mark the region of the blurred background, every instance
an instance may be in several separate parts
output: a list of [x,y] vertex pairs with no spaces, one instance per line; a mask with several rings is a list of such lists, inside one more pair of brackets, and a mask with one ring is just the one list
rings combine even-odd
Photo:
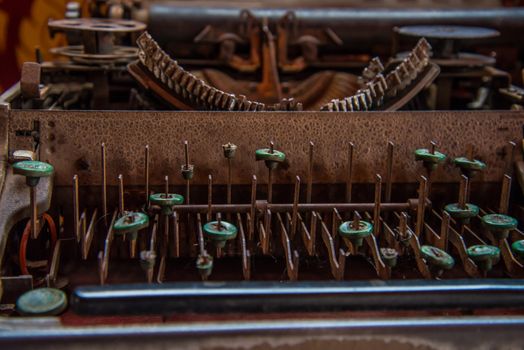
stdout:
[[[47,23],[49,19],[63,19],[69,0],[0,0],[0,60],[1,64],[0,83],[0,92],[10,87],[19,79],[21,64],[26,61],[35,61],[35,49],[39,48],[44,60],[50,59],[49,48],[64,45],[66,39],[62,36],[49,37]],[[279,1],[275,0],[259,1],[225,1],[170,1],[182,5],[200,7],[204,9],[208,6],[252,8],[269,7],[290,8],[303,7],[386,8],[487,8],[520,6],[524,5],[524,0],[366,0],[328,1],[306,0]],[[94,1],[77,1],[83,14],[87,14],[93,2],[106,2],[108,6],[112,3],[133,3],[137,0],[92,0]],[[143,4],[154,1],[137,1]]]

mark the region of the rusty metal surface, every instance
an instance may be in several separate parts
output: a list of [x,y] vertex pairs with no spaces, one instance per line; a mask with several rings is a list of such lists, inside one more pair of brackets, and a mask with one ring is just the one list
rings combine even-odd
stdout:
[[[10,114],[9,133],[9,150],[28,149],[31,141],[29,137],[15,137],[15,130],[30,129],[34,120],[39,120],[41,127],[40,159],[55,165],[55,185],[70,185],[74,174],[79,174],[81,184],[100,184],[100,144],[105,141],[107,149],[108,184],[117,184],[117,174],[123,174],[127,185],[144,183],[144,147],[148,143],[151,154],[151,184],[161,184],[166,173],[177,184],[184,184],[179,170],[184,160],[183,141],[189,140],[190,162],[195,165],[194,184],[206,184],[211,173],[215,184],[225,184],[227,177],[227,161],[223,155],[221,144],[232,142],[239,146],[233,162],[233,184],[248,184],[254,173],[265,182],[268,173],[263,163],[255,162],[254,151],[265,146],[273,139],[276,148],[286,153],[287,161],[275,171],[275,182],[280,183],[291,183],[296,175],[306,178],[308,166],[308,148],[310,140],[315,143],[313,183],[340,183],[346,181],[348,144],[355,143],[354,166],[354,182],[372,182],[375,173],[385,173],[387,141],[393,141],[396,145],[392,178],[394,182],[415,182],[418,174],[423,173],[423,167],[414,161],[413,151],[417,148],[428,147],[431,139],[440,143],[439,150],[453,157],[465,155],[467,144],[474,145],[474,156],[487,163],[488,169],[476,180],[483,181],[501,181],[508,160],[505,148],[509,140],[522,139],[523,112],[513,111],[453,112],[378,112],[356,113],[290,112],[257,113],[253,112],[188,112],[34,111],[12,110]],[[435,182],[456,182],[459,172],[448,162],[434,173]]]

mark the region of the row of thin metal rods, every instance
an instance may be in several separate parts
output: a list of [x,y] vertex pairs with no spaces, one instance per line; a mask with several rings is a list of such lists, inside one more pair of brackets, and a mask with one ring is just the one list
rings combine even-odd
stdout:
[[[378,238],[399,249],[398,242],[399,238],[408,239],[413,248],[419,269],[424,277],[432,277],[420,256],[418,239],[424,231],[427,241],[443,249],[447,248],[448,235],[451,242],[458,246],[461,257],[465,261],[461,247],[465,247],[463,240],[457,240],[455,233],[461,238],[464,232],[471,233],[483,242],[468,226],[461,227],[459,234],[454,228],[449,229],[449,223],[457,224],[446,215],[440,216],[433,209],[432,214],[442,222],[440,236],[425,221],[429,180],[421,175],[419,182],[419,197],[416,203],[416,218],[414,231],[409,228],[407,211],[413,207],[413,203],[389,203],[391,198],[393,153],[394,146],[392,142],[388,143],[386,170],[385,203],[382,203],[382,178],[377,173],[375,181],[375,201],[371,203],[351,203],[352,189],[354,145],[350,142],[348,156],[348,177],[346,189],[346,203],[311,203],[311,197],[313,178],[313,155],[314,145],[311,141],[309,151],[309,163],[306,190],[306,203],[299,203],[301,179],[296,176],[292,204],[277,204],[264,201],[257,201],[257,177],[253,175],[251,189],[251,202],[247,204],[231,204],[231,162],[228,160],[228,187],[227,204],[213,204],[212,197],[213,178],[209,176],[207,204],[189,204],[189,179],[186,183],[186,205],[175,206],[172,219],[166,217],[163,232],[163,246],[167,246],[169,238],[169,226],[173,226],[174,256],[180,256],[180,218],[187,215],[186,234],[192,241],[196,239],[200,255],[207,253],[202,228],[202,215],[206,214],[206,221],[211,221],[214,213],[225,213],[229,220],[234,219],[238,227],[244,279],[249,279],[251,274],[249,266],[250,249],[260,249],[263,254],[270,254],[272,233],[275,226],[281,239],[281,247],[286,259],[286,268],[289,279],[298,279],[299,252],[293,249],[296,233],[300,232],[305,249],[310,256],[317,253],[315,247],[316,235],[319,227],[334,278],[342,279],[344,274],[345,258],[348,254],[357,254],[350,241],[343,239],[348,251],[340,249],[337,258],[338,236],[338,226],[342,221],[341,213],[352,213],[364,212],[366,218],[375,223],[373,235],[366,241],[378,274],[382,278],[389,278],[391,271],[382,261],[377,242]],[[119,208],[113,212],[111,222],[107,223],[107,188],[106,149],[102,143],[102,200],[103,216],[107,229],[104,251],[99,253],[100,267],[100,282],[104,283],[107,278],[110,250],[113,239],[112,226],[117,217],[125,211],[123,175],[119,175]],[[74,220],[75,234],[82,247],[82,258],[87,258],[95,228],[97,210],[94,211],[88,227],[86,212],[79,213],[78,178],[76,174],[73,180],[74,198]],[[151,229],[149,250],[156,251],[158,224],[158,216],[156,216]],[[380,215],[385,211],[392,211],[399,224],[397,228],[390,228]],[[503,182],[501,203],[508,203],[511,177],[506,175]],[[157,281],[162,282],[168,250],[163,248]],[[149,195],[149,147],[146,146],[145,169],[146,195]],[[462,178],[458,201],[467,199],[469,188],[468,181]],[[322,216],[331,213],[332,226],[330,231]],[[196,232],[191,230],[190,214],[196,214]],[[184,144],[186,166],[190,166],[187,140]],[[511,258],[503,261],[518,263],[511,254]],[[258,236],[258,242],[253,246],[256,232]],[[477,275],[472,267],[468,274]],[[501,205],[501,210],[507,210],[507,204]],[[519,270],[520,264],[509,270]],[[130,254],[133,258],[136,252],[131,250]],[[169,185],[166,176],[166,192]],[[245,224],[241,215],[245,214]],[[147,272],[150,281],[151,272]],[[218,257],[222,253],[217,251]]]

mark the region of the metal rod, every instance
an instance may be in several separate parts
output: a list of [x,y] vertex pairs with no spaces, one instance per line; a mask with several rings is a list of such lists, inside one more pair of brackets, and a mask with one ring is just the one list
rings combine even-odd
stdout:
[[353,170],[353,161],[354,145],[351,141],[349,144],[348,159],[348,169],[346,185],[346,203],[350,203],[352,199],[352,192]]
[[509,207],[510,192],[512,179],[508,174],[505,174],[502,183],[501,196],[500,198],[499,213],[503,214],[507,214]]
[[461,177],[459,191],[458,205],[460,209],[466,209],[467,197],[468,184],[469,180],[466,175],[461,175]]
[[375,187],[375,195],[374,216],[373,218],[374,222],[373,229],[373,233],[375,237],[378,237],[380,230],[380,215],[381,197],[382,177],[378,174],[376,174]]
[[30,217],[31,223],[31,237],[35,240],[38,236],[39,231],[38,228],[38,214],[37,201],[36,186],[29,186],[30,188],[30,207],[31,213]]
[[394,153],[394,150],[395,144],[391,141],[388,142],[387,152],[387,156],[386,177],[385,202],[391,202],[392,182],[393,160]]
[[418,238],[422,232],[424,225],[425,212],[426,202],[426,192],[427,178],[423,176],[420,176],[419,192],[419,196],[417,214],[416,230],[415,233]]
[[145,186],[146,208],[150,207],[149,206],[149,166],[150,158],[149,145],[146,145],[145,148]]
[[104,223],[106,227],[108,223],[107,218],[107,175],[106,154],[106,150],[105,143],[101,143],[101,166],[102,188],[102,211],[103,211],[102,215],[104,219]]
[[256,204],[256,195],[257,183],[257,179],[256,175],[253,175],[252,179],[251,194],[250,215],[250,223],[248,237],[249,242],[253,239],[255,223],[255,218],[256,212],[255,214]]
[[124,201],[124,192],[123,175],[121,174],[118,175],[119,187],[119,214],[122,215],[123,215],[125,210]]
[[232,196],[232,160],[231,158],[227,158],[228,165],[228,169],[227,188],[227,204],[231,204]]
[[312,192],[313,174],[313,166],[314,148],[314,144],[311,140],[309,146],[309,162],[307,180],[306,197],[306,201],[307,203],[311,203]]
[[272,201],[272,169],[270,168],[268,168],[268,200],[267,198],[268,203],[271,203]]
[[[332,212],[335,207],[339,211],[352,211],[356,210],[363,211],[369,211],[375,209],[375,202],[371,203],[300,203],[296,206],[299,212],[315,211],[320,212]],[[246,213],[252,211],[252,203],[247,204],[214,204],[212,208],[212,212],[237,213]],[[190,213],[207,213],[209,209],[208,204],[192,204],[190,205],[174,205],[173,210],[181,213],[185,212]],[[418,205],[418,201],[411,203],[381,203],[380,208],[380,212],[391,211],[402,211],[415,209],[414,204]],[[265,207],[274,212],[290,212],[293,208],[293,203],[276,203],[272,204],[268,203]]]
[[[189,169],[189,157],[188,142],[186,139],[184,142],[184,148],[185,164],[185,168],[188,169]],[[190,202],[190,181],[188,178],[186,181],[186,204],[189,204]]]
[[75,237],[78,241],[80,237],[80,218],[79,197],[79,192],[78,175],[75,174],[73,177],[73,203],[74,225],[74,231]]
[[506,174],[510,175],[510,177],[513,173],[513,165],[516,143],[512,141],[509,141],[509,150],[507,166],[506,170]]
[[293,202],[293,207],[291,225],[291,230],[290,235],[292,240],[293,239],[295,235],[296,231],[297,221],[298,209],[298,205],[300,193],[300,183],[301,181],[299,176],[296,176],[295,183]]
[[207,194],[208,202],[207,222],[211,221],[212,217],[212,180],[213,182],[212,176],[210,173],[208,176],[208,192]]

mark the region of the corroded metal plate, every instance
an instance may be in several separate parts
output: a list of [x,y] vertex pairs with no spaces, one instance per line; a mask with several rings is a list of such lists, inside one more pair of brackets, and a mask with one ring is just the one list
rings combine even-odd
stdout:
[[418,174],[425,173],[420,163],[415,162],[413,152],[416,148],[427,147],[432,139],[440,144],[439,151],[448,155],[448,161],[435,172],[434,179],[438,182],[457,182],[459,172],[449,161],[450,157],[465,156],[467,144],[473,144],[475,157],[487,163],[488,168],[478,179],[485,181],[500,181],[508,164],[508,142],[521,140],[524,113],[515,111],[450,112],[446,111],[424,112],[377,112],[355,113],[293,112],[184,112],[100,111],[34,111],[10,110],[9,151],[30,148],[30,137],[15,136],[17,130],[29,130],[35,120],[40,121],[41,141],[40,158],[56,166],[55,185],[71,185],[73,174],[79,174],[81,184],[101,184],[100,144],[105,141],[107,148],[108,184],[116,184],[118,174],[124,175],[126,185],[144,183],[145,144],[149,144],[151,155],[151,184],[162,184],[165,175],[170,175],[170,183],[183,184],[180,169],[184,159],[183,140],[189,140],[190,160],[195,166],[194,184],[207,184],[209,174],[213,175],[215,184],[225,184],[227,176],[227,160],[223,157],[222,145],[230,141],[239,147],[233,162],[233,184],[249,184],[254,173],[264,182],[267,178],[267,170],[262,162],[255,162],[255,149],[267,146],[270,140],[275,141],[275,148],[286,153],[287,160],[275,173],[275,182],[292,183],[295,175],[307,178],[309,141],[315,143],[313,179],[315,183],[338,183],[346,181],[348,166],[348,143],[353,142],[356,146],[354,156],[355,182],[373,182],[376,172],[385,175],[388,140],[395,142],[393,182],[416,182]]

